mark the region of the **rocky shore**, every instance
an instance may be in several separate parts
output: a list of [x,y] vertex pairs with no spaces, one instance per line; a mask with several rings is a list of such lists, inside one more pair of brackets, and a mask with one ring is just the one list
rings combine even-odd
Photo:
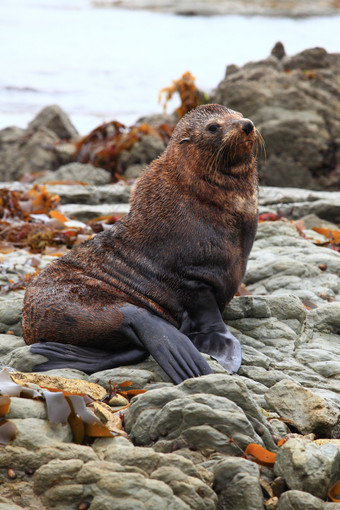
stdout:
[[[22,337],[21,316],[24,290],[15,288],[16,281],[43,268],[59,255],[48,249],[33,253],[26,247],[9,249],[9,241],[0,245],[0,371],[0,416],[0,510],[86,510],[185,509],[276,510],[330,510],[340,503],[339,489],[330,490],[340,478],[340,258],[340,184],[336,179],[339,163],[339,56],[331,56],[320,50],[310,50],[292,58],[278,53],[278,47],[269,60],[228,71],[225,81],[216,89],[215,98],[223,102],[234,86],[247,83],[249,99],[262,80],[288,78],[280,92],[287,91],[284,102],[293,99],[286,111],[280,103],[273,84],[271,108],[253,110],[247,100],[236,109],[252,111],[269,141],[281,124],[286,127],[274,137],[286,144],[283,152],[270,140],[267,161],[259,163],[267,180],[276,167],[282,176],[286,167],[289,175],[303,174],[309,188],[260,186],[259,197],[260,222],[243,285],[224,313],[224,320],[242,344],[243,360],[238,374],[230,376],[219,364],[205,356],[215,373],[174,386],[154,360],[88,375],[72,369],[55,370],[38,375],[31,370],[45,358],[31,354]],[[3,202],[7,192],[15,191],[19,206],[21,193],[28,193],[34,183],[45,182],[47,194],[61,197],[53,219],[70,218],[69,229],[83,227],[85,232],[93,218],[126,214],[133,181],[129,182],[167,143],[156,133],[143,135],[118,157],[127,179],[113,184],[109,171],[73,160],[74,144],[79,137],[68,118],[58,107],[48,107],[23,131],[13,127],[0,131],[1,197],[2,216],[0,235],[9,225],[9,212]],[[90,395],[97,420],[93,425],[93,413],[84,405],[70,420],[59,418],[69,397]],[[319,160],[321,170],[313,181],[315,154],[321,154],[334,141],[332,167]],[[175,116],[154,117],[147,120],[153,126],[175,123]],[[289,126],[304,149],[303,155],[290,146]],[[316,68],[320,78],[301,81],[302,74]],[[299,112],[293,106],[299,97],[309,98],[307,107],[301,103]],[[47,214],[35,214],[29,221],[51,221]],[[113,435],[108,438],[99,426],[99,419]],[[129,390],[147,390],[133,397],[126,389],[127,380]],[[323,140],[320,147],[312,144],[316,137]],[[284,185],[293,185],[287,177]],[[120,392],[113,391],[113,382]]]
[[[0,449],[1,508],[56,509],[153,508],[176,508],[289,509],[332,508],[336,503],[325,503],[330,486],[340,477],[339,429],[340,409],[340,356],[338,351],[340,324],[340,253],[322,246],[322,235],[305,227],[302,236],[293,220],[260,222],[257,237],[249,262],[245,282],[249,294],[233,298],[223,317],[242,344],[243,360],[239,374],[230,376],[215,362],[208,360],[216,374],[174,386],[152,358],[138,365],[103,371],[90,376],[74,370],[49,371],[45,374],[97,383],[107,390],[112,379],[117,384],[129,379],[135,389],[147,389],[146,393],[136,396],[124,413],[125,429],[130,437],[97,438],[91,446],[74,445],[69,423],[56,425],[48,423],[44,403],[12,396],[10,411],[6,416],[17,428],[17,435],[10,445]],[[2,365],[16,371],[29,372],[44,358],[30,353],[21,336],[21,317],[23,289],[0,295],[0,349]],[[299,209],[306,222],[317,223],[318,204],[323,204],[323,222],[338,222],[340,215],[340,194],[264,187],[260,191],[260,213],[273,214],[285,207],[289,210]],[[61,210],[66,214],[74,214],[83,221],[95,214],[117,209],[122,213],[128,210],[129,185],[120,184],[85,187],[80,204],[67,203],[80,197],[82,185],[50,185],[62,198]],[[2,286],[37,267],[28,265],[32,255],[24,250],[2,255]],[[242,457],[249,443],[254,443],[278,454],[274,467],[260,466]],[[53,260],[53,256],[41,255],[38,269]],[[277,440],[289,438],[283,446],[277,448]]]

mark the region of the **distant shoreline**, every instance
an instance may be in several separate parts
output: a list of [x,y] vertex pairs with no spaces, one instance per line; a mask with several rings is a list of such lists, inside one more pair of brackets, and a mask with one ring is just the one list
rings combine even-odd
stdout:
[[288,2],[278,0],[271,2],[264,0],[246,0],[242,1],[236,0],[170,0],[91,0],[93,6],[106,8],[110,7],[137,10],[145,10],[163,13],[177,14],[183,16],[203,16],[226,15],[259,16],[278,17],[304,18],[316,16],[328,16],[340,14],[340,4],[335,5],[335,2],[331,0],[314,0],[311,2],[308,0],[296,0]]

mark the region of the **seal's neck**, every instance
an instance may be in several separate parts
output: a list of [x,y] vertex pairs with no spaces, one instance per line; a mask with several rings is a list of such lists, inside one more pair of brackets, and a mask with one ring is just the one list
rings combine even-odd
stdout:
[[162,167],[166,169],[162,176],[169,185],[173,187],[180,187],[184,193],[192,196],[194,200],[198,200],[206,204],[210,203],[223,209],[225,206],[226,197],[230,197],[234,195],[245,198],[253,196],[257,194],[258,184],[258,180],[255,157],[250,152],[249,157],[244,159],[230,168],[226,167],[215,168],[208,165],[206,161],[196,161],[194,166],[193,161],[189,159],[182,161],[180,165],[174,166],[168,163]]

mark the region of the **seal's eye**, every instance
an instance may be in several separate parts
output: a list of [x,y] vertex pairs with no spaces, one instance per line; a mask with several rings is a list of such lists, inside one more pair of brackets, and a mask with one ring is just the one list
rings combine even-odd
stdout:
[[218,131],[220,129],[220,125],[218,124],[212,124],[208,126],[208,130],[210,133],[214,133]]

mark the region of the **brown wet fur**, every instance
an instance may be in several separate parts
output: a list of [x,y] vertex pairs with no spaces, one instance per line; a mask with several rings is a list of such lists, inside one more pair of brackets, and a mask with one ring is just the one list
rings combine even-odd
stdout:
[[[26,343],[30,344],[43,340],[109,349],[123,320],[120,310],[127,302],[145,308],[179,328],[185,311],[191,311],[194,291],[191,282],[200,282],[212,289],[221,312],[237,291],[245,271],[248,256],[255,236],[257,223],[257,176],[255,159],[252,153],[256,135],[255,127],[248,135],[242,128],[250,122],[239,114],[219,105],[205,105],[190,112],[178,123],[166,151],[154,161],[138,180],[132,195],[130,213],[110,229],[85,242],[51,264],[36,277],[29,286],[25,296],[23,318],[23,332]],[[220,126],[214,134],[208,129],[213,123]]]

